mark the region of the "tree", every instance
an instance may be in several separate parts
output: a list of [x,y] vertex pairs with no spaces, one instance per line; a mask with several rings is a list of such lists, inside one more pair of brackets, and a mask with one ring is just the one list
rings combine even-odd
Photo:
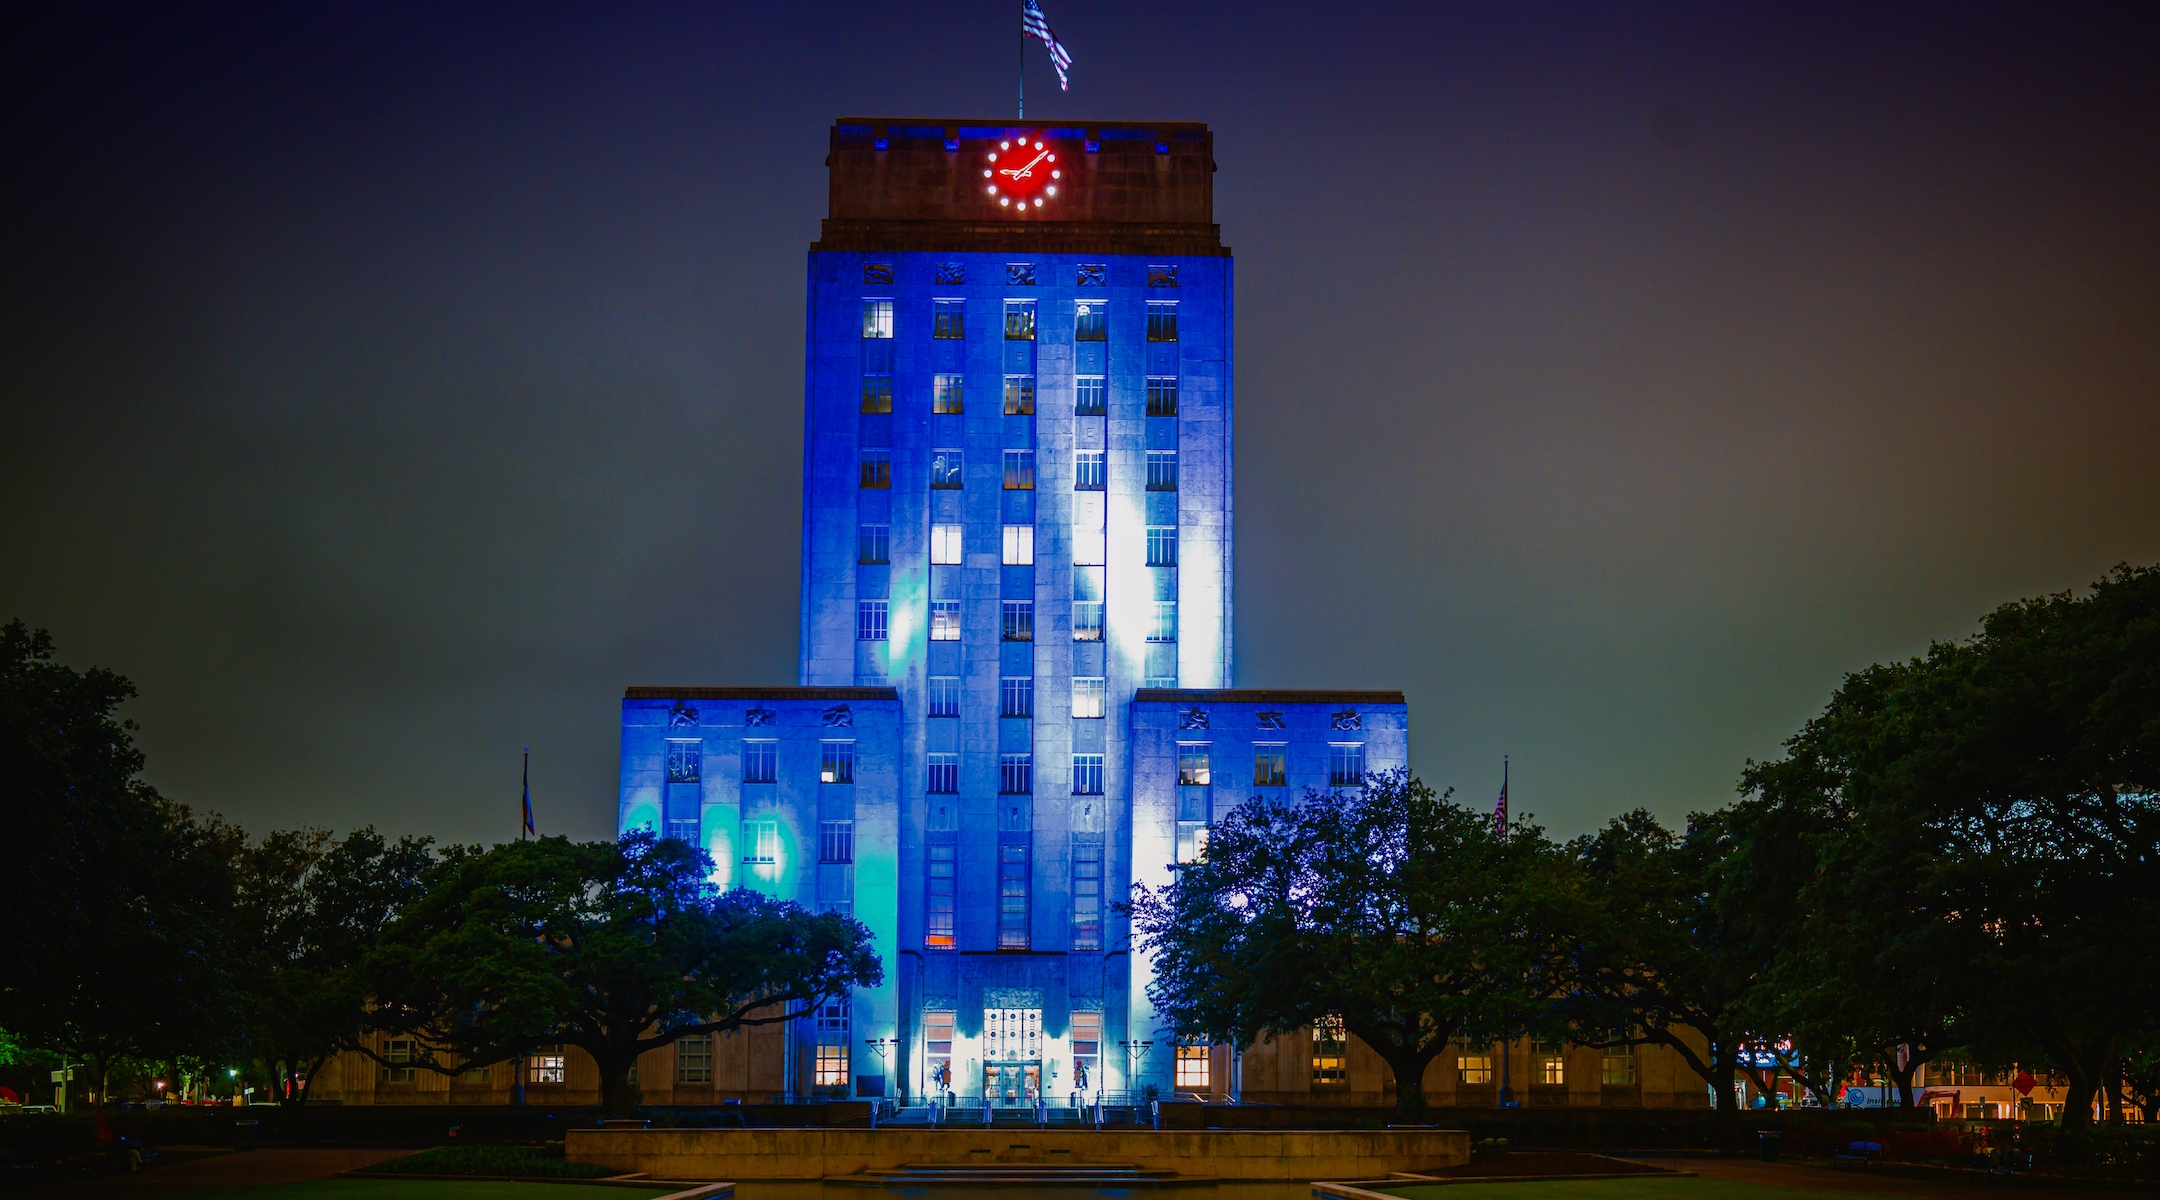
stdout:
[[787,1021],[854,988],[880,984],[883,974],[864,926],[839,914],[812,915],[797,906],[741,889],[720,893],[709,883],[710,860],[692,846],[639,832],[615,842],[575,843],[559,837],[503,844],[491,849],[451,848],[429,873],[426,894],[408,905],[362,962],[359,976],[372,1004],[369,1027],[414,1038],[416,1067],[447,1073],[519,1058],[528,1047],[544,1044],[576,1045],[594,1059],[601,1073],[603,1105],[615,1112],[638,1103],[628,1076],[639,1054],[687,1036]]
[[1516,1035],[1544,1021],[1562,963],[1561,934],[1582,908],[1559,854],[1533,823],[1521,819],[1499,833],[1491,816],[1465,808],[1402,772],[1372,775],[1359,791],[1307,794],[1293,806],[1256,797],[1215,823],[1202,861],[1178,866],[1173,882],[1160,893],[1140,888],[1129,908],[1141,946],[1154,956],[1150,996],[1176,1036],[1250,1045],[1264,1035],[1287,1035],[1331,1014],[1390,1065],[1396,1079],[1398,1112],[1422,1111],[1424,1070],[1457,1037],[1484,1043]]

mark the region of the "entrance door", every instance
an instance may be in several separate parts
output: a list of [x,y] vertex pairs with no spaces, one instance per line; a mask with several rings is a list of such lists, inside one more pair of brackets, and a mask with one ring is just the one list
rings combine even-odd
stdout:
[[990,1063],[984,1067],[984,1095],[992,1105],[1015,1107],[1032,1105],[1039,1094],[1041,1079],[1041,1066],[1039,1062],[1022,1063]]

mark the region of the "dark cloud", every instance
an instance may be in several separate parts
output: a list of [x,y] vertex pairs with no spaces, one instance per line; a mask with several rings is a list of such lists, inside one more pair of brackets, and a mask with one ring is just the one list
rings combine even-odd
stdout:
[[[1961,7],[1172,6],[1108,3],[1051,9],[1077,60],[1068,94],[1033,60],[1035,115],[1207,119],[1218,131],[1218,214],[1239,257],[1237,681],[1252,686],[1404,687],[1412,699],[1419,770],[1482,795],[1512,753],[1517,801],[1568,832],[1640,803],[1671,817],[1724,800],[1744,758],[1771,753],[1848,669],[1961,633],[2000,600],[2085,584],[2117,560],[2160,560],[2151,460],[2160,439],[2160,134],[2150,11]],[[175,795],[259,827],[313,821],[486,838],[514,831],[519,746],[531,743],[542,824],[592,836],[611,828],[617,699],[625,683],[793,681],[804,253],[822,209],[824,126],[844,112],[1003,114],[1011,102],[1017,14],[989,0],[947,6],[67,9],[12,39],[18,219],[10,224],[0,610],[53,629],[67,655],[134,675],[152,778]]]

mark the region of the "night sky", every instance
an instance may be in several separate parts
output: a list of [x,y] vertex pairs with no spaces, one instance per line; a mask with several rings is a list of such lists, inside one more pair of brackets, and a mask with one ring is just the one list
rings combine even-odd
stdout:
[[[1488,805],[1512,754],[1515,804],[1569,835],[1640,804],[1671,820],[1728,801],[1745,759],[1771,755],[1849,670],[1962,635],[2003,600],[2085,586],[2118,561],[2160,561],[2160,23],[2155,6],[1174,4],[1043,0],[1076,65],[1062,95],[1038,46],[1028,57],[1030,117],[1206,120],[1216,132],[1216,214],[1238,259],[1236,684],[1404,690],[1419,773]],[[1012,116],[1020,0],[928,4],[285,6],[211,14],[73,6],[11,31],[5,414],[0,465],[0,612],[52,630],[67,662],[128,673],[152,783],[258,831],[301,823],[492,840],[515,836],[520,746],[529,745],[542,832],[613,834],[618,704],[624,685],[795,683],[805,254],[823,211],[826,128],[840,114]]]

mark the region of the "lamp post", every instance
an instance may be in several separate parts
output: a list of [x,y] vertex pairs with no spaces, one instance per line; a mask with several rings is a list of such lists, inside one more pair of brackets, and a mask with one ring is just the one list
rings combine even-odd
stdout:
[[1118,1044],[1125,1049],[1128,1059],[1128,1070],[1126,1079],[1129,1102],[1137,1102],[1134,1095],[1140,1090],[1135,1085],[1135,1079],[1148,1051],[1152,1046],[1152,1040],[1121,1040]]
[[881,1075],[890,1076],[886,1069],[888,1065],[888,1053],[898,1045],[897,1038],[873,1038],[865,1039],[865,1044],[875,1050],[880,1056]]

